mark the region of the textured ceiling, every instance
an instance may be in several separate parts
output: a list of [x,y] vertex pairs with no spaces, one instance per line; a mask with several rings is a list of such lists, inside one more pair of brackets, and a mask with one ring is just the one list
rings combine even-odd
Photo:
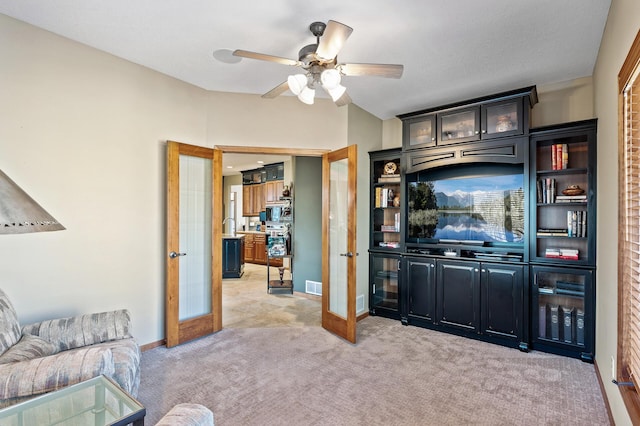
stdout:
[[[241,49],[296,59],[300,48],[316,41],[308,29],[310,22],[336,20],[354,28],[339,56],[339,62],[404,64],[404,75],[400,80],[375,77],[345,77],[342,81],[354,103],[382,119],[417,110],[522,87],[564,81],[592,74],[610,4],[610,0],[483,0],[409,0],[392,2],[387,0],[347,1],[328,0],[313,2],[294,0],[247,1],[191,0],[119,0],[99,1],[77,0],[2,0],[0,12],[7,15],[209,90],[240,93],[263,94],[281,83],[298,68],[249,59],[229,64],[230,50]],[[301,103],[300,108],[314,108]]]

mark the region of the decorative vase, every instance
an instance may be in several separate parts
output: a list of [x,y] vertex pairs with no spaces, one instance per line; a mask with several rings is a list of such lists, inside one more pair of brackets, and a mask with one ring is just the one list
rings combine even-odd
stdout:
[[288,185],[285,185],[282,192],[282,196],[284,197],[288,197],[290,196],[290,192],[289,187]]

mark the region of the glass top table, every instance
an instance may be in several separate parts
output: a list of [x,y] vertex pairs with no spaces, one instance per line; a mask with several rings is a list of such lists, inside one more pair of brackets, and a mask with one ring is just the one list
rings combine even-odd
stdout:
[[145,408],[110,379],[102,375],[83,382],[60,389],[5,408],[0,410],[0,426],[62,425],[67,426],[85,426],[89,425],[100,426],[112,425],[117,426],[133,423],[134,426],[143,426],[146,413]]

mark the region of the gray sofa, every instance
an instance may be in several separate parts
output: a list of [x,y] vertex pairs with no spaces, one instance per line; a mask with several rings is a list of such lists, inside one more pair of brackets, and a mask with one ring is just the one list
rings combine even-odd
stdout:
[[140,380],[140,349],[131,334],[131,320],[128,310],[120,310],[45,321],[20,327],[15,310],[5,292],[0,289],[0,408],[5,407],[36,396],[95,377],[102,374],[111,378],[133,397],[137,396]]

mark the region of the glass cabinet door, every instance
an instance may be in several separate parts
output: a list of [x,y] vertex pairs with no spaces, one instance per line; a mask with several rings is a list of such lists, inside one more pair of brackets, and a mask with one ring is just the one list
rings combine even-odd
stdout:
[[388,311],[392,317],[399,317],[398,293],[399,289],[399,256],[390,256],[379,254],[370,254],[370,270],[371,290],[370,309],[373,314],[381,314],[381,311]]
[[523,134],[522,111],[523,107],[521,98],[512,99],[512,100],[490,103],[482,106],[482,125],[481,136],[483,139],[488,138],[493,138]]
[[478,140],[480,137],[480,106],[459,109],[448,112],[443,112],[438,115],[439,135],[438,145],[443,145],[461,142]]
[[429,114],[410,119],[403,122],[403,146],[405,150],[409,150],[436,146],[436,114]]
[[541,267],[535,266],[532,269],[534,280],[533,290],[532,323],[534,341],[546,345],[552,345],[558,348],[582,353],[582,357],[588,359],[591,353],[593,333],[592,327],[593,319],[590,314],[592,310],[592,270]]

